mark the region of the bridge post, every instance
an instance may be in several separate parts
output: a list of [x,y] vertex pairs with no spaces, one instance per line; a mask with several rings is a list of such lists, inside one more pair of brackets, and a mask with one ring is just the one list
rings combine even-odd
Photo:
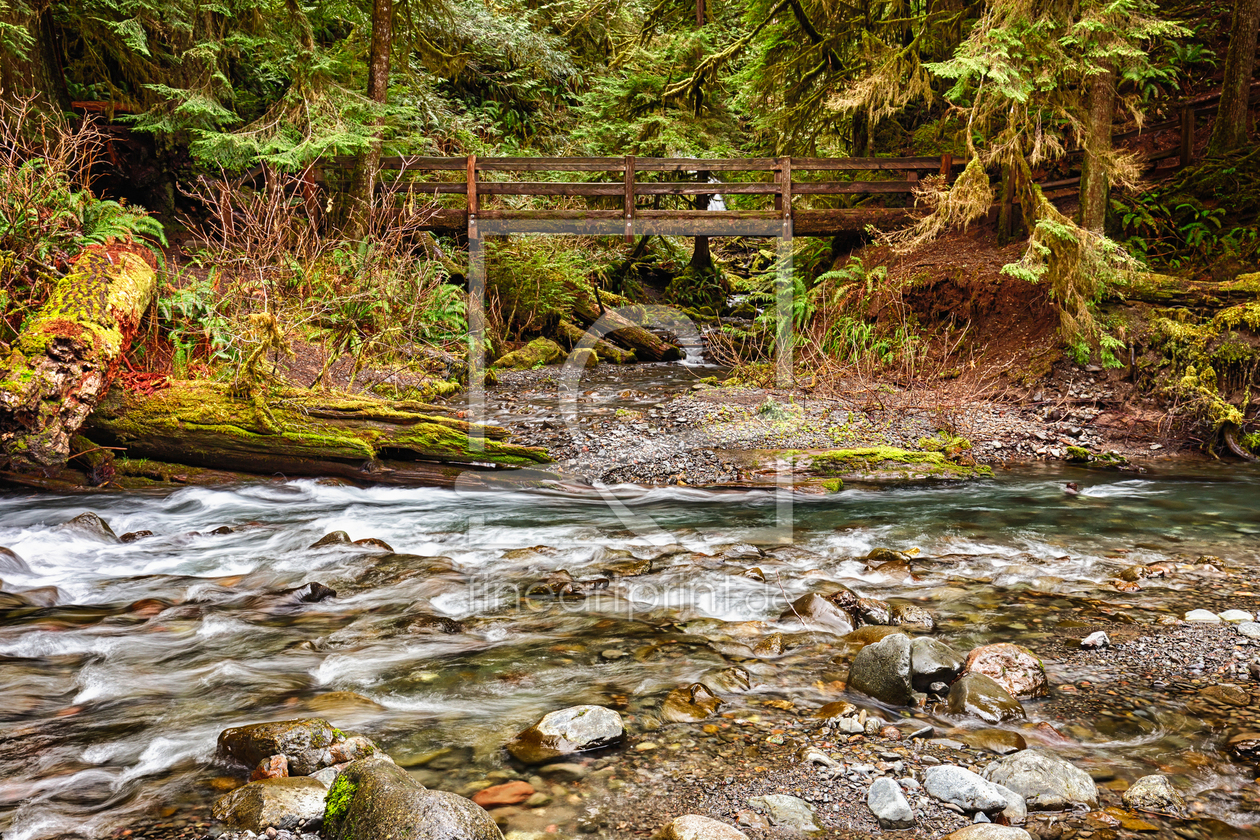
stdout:
[[633,229],[633,223],[635,208],[635,156],[631,155],[625,157],[624,164],[624,209],[625,231],[625,244],[632,243],[634,234]]
[[777,170],[778,190],[776,194],[776,208],[781,214],[781,229],[777,241],[776,303],[777,321],[775,357],[775,376],[777,388],[791,388],[794,380],[794,293],[792,260],[793,254],[792,184],[791,157],[779,157]]
[[468,203],[467,229],[469,264],[467,279],[468,283],[468,302],[467,306],[469,335],[467,410],[469,451],[480,452],[484,450],[484,414],[485,400],[484,373],[486,352],[484,310],[485,288],[485,267],[483,243],[477,224],[478,202],[476,174],[476,155],[468,155],[466,163],[466,192]]

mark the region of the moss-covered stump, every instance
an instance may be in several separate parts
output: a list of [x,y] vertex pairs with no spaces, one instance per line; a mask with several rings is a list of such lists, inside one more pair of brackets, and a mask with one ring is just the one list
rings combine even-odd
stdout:
[[6,357],[0,360],[0,467],[21,472],[44,472],[62,467],[70,455],[70,441],[109,387],[113,369],[129,346],[137,327],[156,290],[156,274],[144,250],[134,246],[89,247],[78,256],[69,273],[58,282],[48,300],[24,330]]
[[549,461],[544,450],[503,443],[507,431],[495,426],[475,426],[441,413],[442,408],[407,402],[388,403],[359,397],[336,397],[295,389],[280,389],[253,399],[237,398],[226,384],[210,382],[174,382],[167,388],[145,397],[116,387],[103,399],[84,430],[95,442],[122,448],[129,457],[265,475],[342,477],[367,483],[453,485],[466,471],[529,466]]

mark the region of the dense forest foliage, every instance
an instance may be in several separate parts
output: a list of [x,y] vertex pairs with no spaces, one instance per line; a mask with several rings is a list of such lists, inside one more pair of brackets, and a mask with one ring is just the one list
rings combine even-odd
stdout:
[[[997,204],[1019,207],[1026,243],[1004,276],[1045,288],[1071,359],[1117,367],[1136,352],[1131,328],[1098,308],[1111,295],[1126,296],[1156,273],[1229,280],[1256,264],[1260,161],[1248,108],[1260,4],[1138,0],[556,0],[296,3],[291,0],[0,2],[0,82],[6,99],[1,298],[10,342],[78,247],[127,234],[146,239],[165,258],[163,232],[183,249],[170,263],[156,319],[134,362],[155,371],[257,375],[258,348],[280,358],[295,335],[341,353],[398,355],[419,338],[430,373],[457,381],[466,328],[460,242],[418,234],[379,207],[417,199],[386,184],[375,168],[382,155],[627,155],[680,157],[952,155],[967,164],[955,181],[927,178],[912,198],[922,216],[910,227],[869,235],[877,256],[853,254],[854,239],[797,241],[794,311],[805,358],[813,369],[857,364],[914,369],[925,355],[961,344],[916,318],[903,287],[890,288],[882,263],[986,219]],[[574,303],[596,292],[678,304],[702,321],[732,315],[731,291],[748,294],[741,305],[768,300],[773,254],[748,241],[722,242],[716,266],[696,263],[684,238],[639,242],[629,257],[616,241],[520,238],[491,244],[491,359],[567,319]],[[1176,118],[1182,102],[1220,92],[1187,170],[1152,179],[1145,159],[1160,133],[1112,142],[1124,130]],[[754,375],[774,332],[766,317],[717,324],[714,346]],[[1081,172],[1080,201],[1054,202],[1038,184]],[[858,195],[812,199],[815,206],[875,206],[881,199]],[[730,196],[731,207],[755,207],[756,197]],[[94,180],[112,167],[127,176]]]

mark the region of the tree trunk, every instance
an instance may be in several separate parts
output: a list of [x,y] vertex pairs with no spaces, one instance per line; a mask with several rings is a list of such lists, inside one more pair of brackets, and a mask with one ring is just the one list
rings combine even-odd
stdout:
[[[95,443],[124,448],[127,458],[143,458],[260,475],[335,476],[368,483],[451,485],[466,471],[537,465],[549,461],[545,450],[502,443],[507,431],[493,426],[474,426],[444,414],[440,407],[411,402],[385,402],[366,398],[329,396],[302,389],[285,389],[250,399],[235,396],[227,384],[204,381],[178,381],[146,397],[120,388],[112,389],[89,420],[84,433]],[[479,452],[472,447],[469,434],[474,431],[484,440]]]
[[1216,121],[1208,146],[1209,155],[1217,155],[1234,150],[1247,142],[1250,84],[1254,67],[1258,30],[1260,26],[1260,0],[1235,0],[1231,35],[1222,84],[1222,93]]
[[49,299],[19,337],[7,358],[0,362],[0,462],[7,469],[26,472],[52,470],[64,465],[69,455],[70,441],[106,391],[115,368],[129,347],[137,327],[156,292],[156,276],[147,252],[135,246],[92,247],[79,254],[69,274],[60,280]]
[[[371,101],[382,104],[386,103],[390,69],[390,55],[392,43],[392,23],[393,9],[392,0],[373,0],[372,11],[372,37],[370,50],[367,95]],[[353,238],[360,238],[366,234],[370,227],[375,188],[381,158],[380,139],[379,135],[374,140],[368,152],[360,158],[353,173],[350,200],[351,206],[347,232]]]
[[1115,102],[1115,70],[1109,67],[1106,71],[1094,76],[1089,94],[1089,108],[1084,141],[1085,151],[1080,188],[1080,215],[1082,228],[1102,234],[1105,222],[1109,187],[1106,163],[1112,149],[1112,130]]
[[30,27],[32,43],[30,56],[34,90],[45,102],[48,107],[58,112],[68,112],[71,107],[71,100],[63,70],[60,45],[53,25],[51,9],[45,8],[31,20]]

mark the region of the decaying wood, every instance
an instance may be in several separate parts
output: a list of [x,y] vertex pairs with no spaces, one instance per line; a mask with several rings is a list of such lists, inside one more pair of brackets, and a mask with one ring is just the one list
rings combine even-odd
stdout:
[[359,397],[337,397],[296,389],[281,389],[250,399],[235,396],[226,384],[199,381],[175,383],[147,397],[114,387],[101,402],[84,430],[94,442],[120,448],[126,456],[263,475],[332,476],[368,483],[452,486],[466,471],[537,465],[549,460],[544,450],[504,443],[505,429],[472,424],[443,414],[439,407],[409,402],[385,402]]
[[1133,276],[1127,284],[1114,286],[1112,293],[1117,297],[1126,300],[1170,306],[1216,308],[1236,303],[1260,299],[1260,273],[1240,275],[1232,281],[1217,282],[1188,280],[1171,276],[1148,273],[1141,273]]
[[673,361],[683,358],[684,353],[678,345],[668,342],[610,309],[601,312],[599,306],[592,300],[580,296],[573,305],[573,310],[588,326],[600,320],[612,330],[601,337],[632,350],[640,361]]
[[21,472],[40,472],[61,467],[69,456],[69,442],[107,390],[114,368],[129,347],[137,327],[156,290],[156,275],[146,252],[135,246],[93,246],[80,253],[68,274],[58,282],[49,299],[25,330],[7,356],[0,360],[0,467]]

